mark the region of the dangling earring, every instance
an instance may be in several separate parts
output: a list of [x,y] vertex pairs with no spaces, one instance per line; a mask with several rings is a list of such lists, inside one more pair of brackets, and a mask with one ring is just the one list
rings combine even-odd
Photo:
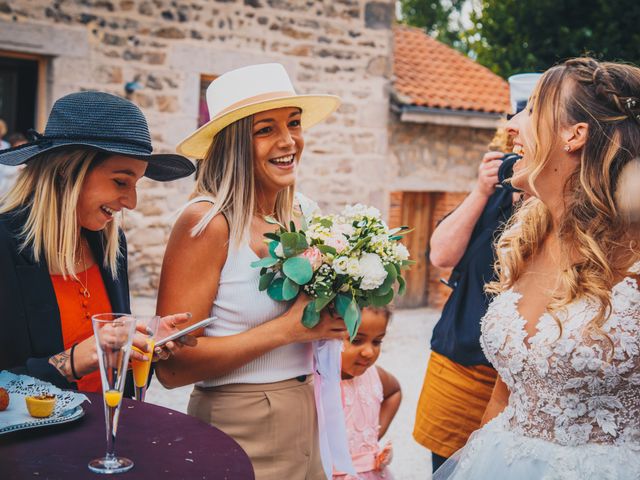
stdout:
[[564,146],[564,150],[569,153],[571,152],[571,149],[570,144],[569,146],[568,144]]

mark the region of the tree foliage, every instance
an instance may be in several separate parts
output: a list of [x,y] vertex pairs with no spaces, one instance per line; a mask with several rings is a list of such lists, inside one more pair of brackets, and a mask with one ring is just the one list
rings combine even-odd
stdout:
[[459,18],[460,13],[463,6],[467,0],[400,0],[402,22],[408,25],[423,28],[433,37],[442,42],[464,51],[466,45],[463,41],[461,34],[463,28]]
[[[401,9],[404,22],[415,26],[424,27],[432,36],[469,54],[479,62],[505,78],[514,73],[530,71],[543,71],[553,65],[568,58],[587,54],[603,60],[624,61],[640,65],[640,1],[635,0],[406,0],[401,0]],[[475,8],[470,18],[472,27],[464,29],[459,19],[459,13],[466,1],[473,2]]]

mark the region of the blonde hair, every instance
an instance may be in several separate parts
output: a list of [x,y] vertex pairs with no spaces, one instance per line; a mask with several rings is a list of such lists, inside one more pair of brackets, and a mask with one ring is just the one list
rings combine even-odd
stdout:
[[[256,191],[257,187],[254,176],[253,141],[253,116],[248,116],[235,122],[226,127],[216,135],[204,159],[198,162],[196,183],[192,197],[207,196],[215,200],[213,206],[191,231],[193,236],[199,235],[216,215],[223,214],[229,224],[231,244],[238,245],[247,238],[255,211]],[[284,225],[288,225],[292,218],[295,188],[293,184],[277,194],[274,216]]]
[[[28,162],[20,172],[14,185],[0,200],[0,214],[20,209],[27,212],[27,219],[20,233],[20,249],[32,248],[35,261],[46,260],[50,272],[60,272],[65,276],[76,277],[77,247],[80,241],[80,230],[77,217],[77,204],[87,173],[107,156],[95,151],[82,149],[56,151],[42,154]],[[108,269],[115,279],[117,273],[117,260],[120,253],[118,231],[118,223],[115,218],[101,232],[105,246],[104,267]]]
[[[615,281],[627,272],[631,263],[638,258],[628,217],[620,213],[615,198],[620,172],[640,151],[639,103],[637,112],[628,110],[626,98],[640,98],[640,69],[634,66],[611,63],[600,63],[590,58],[576,58],[550,69],[542,77],[531,100],[534,145],[525,145],[525,150],[534,156],[528,180],[531,186],[550,160],[552,148],[558,140],[556,133],[561,127],[582,122],[588,123],[588,137],[580,153],[580,165],[565,184],[565,210],[558,226],[564,259],[578,258],[560,273],[560,286],[547,309],[559,323],[557,313],[579,297],[585,297],[598,305],[597,313],[587,327],[612,342],[601,330],[611,312],[610,294]],[[488,285],[487,290],[492,293],[498,293],[512,287],[522,274],[527,261],[539,251],[552,226],[551,212],[539,199],[532,197],[523,204],[510,221],[509,226],[499,239],[496,247],[498,280]]]

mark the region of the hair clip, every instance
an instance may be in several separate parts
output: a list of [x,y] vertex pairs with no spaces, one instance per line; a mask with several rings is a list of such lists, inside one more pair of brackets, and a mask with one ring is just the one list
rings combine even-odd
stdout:
[[635,109],[637,105],[638,101],[634,98],[631,97],[626,99],[626,105],[627,109]]

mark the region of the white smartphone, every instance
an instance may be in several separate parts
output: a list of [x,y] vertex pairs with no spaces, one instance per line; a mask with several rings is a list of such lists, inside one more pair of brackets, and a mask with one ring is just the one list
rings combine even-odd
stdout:
[[175,332],[160,340],[158,340],[155,344],[156,347],[162,346],[168,342],[176,340],[181,337],[201,328],[205,327],[217,319],[217,317],[212,317],[199,321],[194,324],[179,331]]

